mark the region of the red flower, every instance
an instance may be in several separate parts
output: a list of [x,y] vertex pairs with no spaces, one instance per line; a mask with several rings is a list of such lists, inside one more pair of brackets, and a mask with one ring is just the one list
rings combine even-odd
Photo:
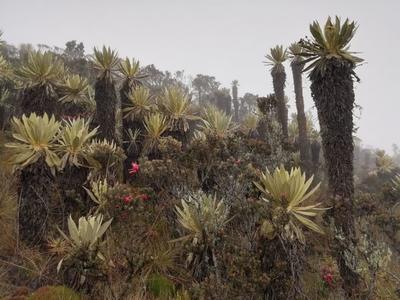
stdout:
[[333,281],[333,275],[330,273],[328,273],[324,275],[323,278],[326,283],[331,284]]
[[321,274],[322,272],[321,276],[323,280],[328,286],[332,287],[334,286],[333,281],[334,283],[334,276],[330,268],[326,267],[325,267],[320,271],[322,271]]
[[139,169],[139,164],[132,162],[131,164],[131,168],[128,170],[130,175],[134,175],[134,174],[138,173],[140,168]]
[[130,195],[125,195],[123,198],[123,200],[125,204],[129,204],[133,201],[133,197]]
[[144,194],[140,196],[143,201],[146,201],[150,199],[150,196],[146,194]]
[[241,159],[237,159],[236,161],[235,159],[235,164],[238,165],[241,163]]

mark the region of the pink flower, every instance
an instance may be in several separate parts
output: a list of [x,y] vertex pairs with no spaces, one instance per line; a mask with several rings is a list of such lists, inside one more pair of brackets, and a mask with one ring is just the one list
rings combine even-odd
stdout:
[[139,164],[132,162],[131,164],[131,168],[128,170],[130,175],[133,175],[139,172],[140,166],[139,168]]
[[242,160],[238,159],[236,161],[235,159],[235,164],[238,165],[242,162],[240,161]]
[[125,204],[129,204],[133,201],[133,197],[130,195],[125,195],[123,198],[123,200]]

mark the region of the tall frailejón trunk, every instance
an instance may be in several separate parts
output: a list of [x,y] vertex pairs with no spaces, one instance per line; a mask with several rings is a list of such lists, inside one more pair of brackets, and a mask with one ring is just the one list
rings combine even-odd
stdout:
[[330,212],[334,219],[335,231],[334,253],[338,263],[340,273],[344,281],[344,287],[349,295],[353,295],[359,284],[359,276],[352,266],[352,259],[356,257],[355,249],[357,241],[354,218],[354,206],[353,197],[354,193],[353,172],[353,111],[355,99],[353,87],[354,68],[352,64],[334,59],[330,59],[326,66],[325,74],[315,72],[310,74],[312,94],[318,113],[321,130],[323,152],[327,169],[329,187],[332,195],[332,208]]
[[93,124],[100,127],[99,128],[97,137],[101,139],[106,139],[109,141],[116,141],[116,112],[117,98],[114,83],[106,77],[97,80],[95,84],[95,90],[96,112]]
[[55,210],[60,211],[59,203],[56,203],[57,197],[54,177],[51,173],[50,169],[45,162],[43,158],[37,162],[28,166],[21,171],[20,184],[20,198],[18,218],[19,220],[19,237],[26,245],[39,245],[45,241],[45,236],[48,231],[49,227],[48,225],[53,217],[55,206],[59,208]]
[[310,143],[309,138],[307,134],[307,121],[304,108],[303,88],[302,83],[302,71],[304,66],[295,58],[291,63],[294,85],[297,113],[297,119],[299,131],[299,146],[301,163],[304,170],[311,171],[311,162]]
[[278,101],[277,106],[277,110],[279,122],[281,124],[283,137],[285,144],[288,139],[288,110],[286,104],[285,96],[284,91],[286,77],[286,73],[283,71],[278,71],[273,68],[271,73],[273,80],[273,86],[277,101]]

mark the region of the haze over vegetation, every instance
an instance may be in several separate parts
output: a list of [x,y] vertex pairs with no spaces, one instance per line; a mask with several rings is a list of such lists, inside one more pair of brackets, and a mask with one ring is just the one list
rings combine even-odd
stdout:
[[[369,5],[374,12],[365,12],[353,2],[331,16],[324,5],[284,7],[285,1],[273,7],[261,3],[168,1],[138,3],[125,1],[115,2],[57,2],[14,2],[4,2],[7,13],[0,39],[0,298],[8,300],[96,299],[113,300],[181,300],[390,299],[400,299],[400,148],[393,142],[397,138],[395,124],[390,130],[381,126],[395,122],[396,103],[393,98],[397,74],[388,75],[399,63],[394,59],[376,69],[378,44],[392,47],[397,39],[384,35],[399,30],[391,28],[378,34],[370,28],[389,26],[393,12],[382,6]],[[385,63],[388,56],[380,53],[379,62]],[[379,24],[363,19],[373,15]],[[379,124],[370,124],[373,117],[379,117]],[[363,139],[375,141],[372,148]]]
[[[357,134],[364,144],[391,151],[394,143],[400,143],[395,131],[386,129],[396,127],[396,113],[400,108],[396,86],[396,76],[400,62],[383,53],[382,46],[386,49],[399,49],[400,43],[395,37],[400,36],[400,28],[397,24],[397,13],[400,8],[400,1],[393,0],[377,1],[339,0],[334,3],[323,1],[296,1],[286,0],[274,2],[256,0],[249,3],[245,1],[178,1],[142,1],[114,0],[112,10],[108,1],[94,1],[64,0],[46,1],[2,0],[0,4],[0,27],[4,32],[4,38],[12,44],[28,43],[62,47],[69,40],[82,41],[87,50],[105,44],[117,49],[121,57],[134,55],[145,64],[153,63],[162,70],[185,70],[187,75],[206,74],[215,76],[225,87],[229,87],[232,77],[240,81],[239,95],[249,92],[261,95],[271,90],[273,84],[267,79],[262,61],[266,50],[271,47],[271,41],[280,44],[289,44],[303,34],[305,23],[315,19],[323,20],[324,16],[331,15],[346,16],[362,24],[351,45],[361,53],[367,64],[359,68],[358,73],[363,84],[355,87],[358,103],[362,108],[362,117],[356,120]],[[311,97],[306,89],[305,94],[306,110],[313,106]],[[293,91],[292,79],[288,77],[288,90]],[[296,109],[291,104],[291,112]]]

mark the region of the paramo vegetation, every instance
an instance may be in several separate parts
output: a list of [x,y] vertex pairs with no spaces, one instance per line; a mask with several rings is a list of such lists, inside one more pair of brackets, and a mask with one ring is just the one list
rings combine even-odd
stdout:
[[[239,81],[233,79],[231,89],[222,87],[215,77],[199,74],[193,78],[180,71],[173,73],[160,71],[153,65],[144,66],[136,59],[118,57],[117,50],[104,46],[94,48],[92,54],[86,55],[83,43],[68,41],[64,49],[26,45],[15,47],[2,40],[0,48],[0,268],[0,298],[5,299],[180,299],[400,299],[400,156],[397,147],[391,157],[383,151],[363,148],[355,135],[353,112],[355,105],[354,85],[358,84],[357,67],[363,60],[352,51],[350,44],[358,26],[352,21],[329,17],[323,25],[315,22],[291,45],[272,47],[265,55],[266,71],[270,72],[274,90],[263,96],[246,93],[239,97]],[[309,79],[319,123],[304,108],[303,83]],[[286,76],[293,76],[294,92],[286,90]],[[296,107],[296,114],[289,117],[288,105]]]

